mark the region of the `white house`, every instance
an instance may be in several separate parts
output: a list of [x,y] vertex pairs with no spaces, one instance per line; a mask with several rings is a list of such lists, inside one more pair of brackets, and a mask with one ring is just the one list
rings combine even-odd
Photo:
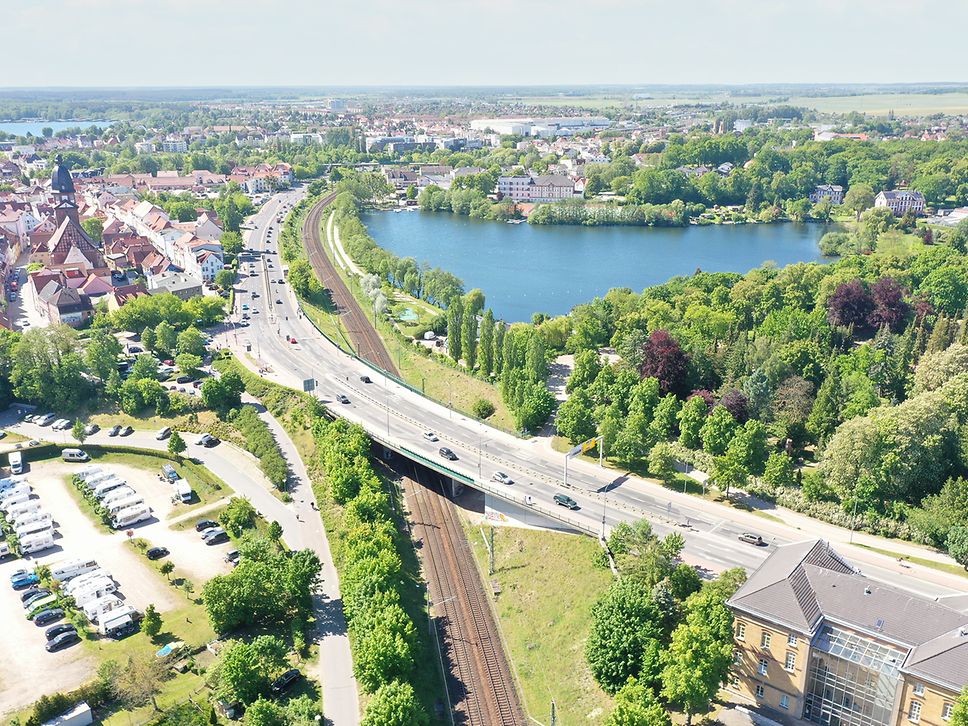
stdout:
[[902,216],[910,211],[917,215],[923,214],[925,207],[925,200],[922,192],[906,190],[880,191],[875,198],[875,207],[888,207],[895,216]]

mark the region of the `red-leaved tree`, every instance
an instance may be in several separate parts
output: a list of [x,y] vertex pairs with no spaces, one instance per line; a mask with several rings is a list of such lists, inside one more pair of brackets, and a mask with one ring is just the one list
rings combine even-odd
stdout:
[[663,393],[672,393],[681,394],[684,389],[689,358],[675,339],[666,330],[655,330],[649,337],[643,346],[643,354],[640,372],[643,377],[653,377],[657,379]]

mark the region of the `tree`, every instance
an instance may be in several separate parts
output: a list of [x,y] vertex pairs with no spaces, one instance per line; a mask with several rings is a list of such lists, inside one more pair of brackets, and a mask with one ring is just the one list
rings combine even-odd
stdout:
[[169,559],[160,566],[159,570],[166,578],[170,580],[170,575],[174,570],[174,564]]
[[632,677],[617,693],[614,700],[614,708],[605,722],[605,726],[671,726],[671,721],[667,712],[659,702],[652,689]]
[[236,537],[241,537],[244,530],[253,527],[257,513],[255,509],[248,499],[241,497],[231,497],[226,508],[219,514],[219,522],[225,529]]
[[647,683],[654,683],[659,674],[663,647],[660,616],[644,583],[634,578],[621,578],[613,583],[592,608],[592,630],[586,645],[586,656],[594,678],[607,693],[616,694],[633,676]]
[[162,687],[162,683],[170,676],[169,664],[163,660],[150,655],[143,658],[130,657],[123,668],[119,669],[114,675],[112,681],[112,689],[119,700],[129,709],[137,708],[150,702],[155,712],[160,710],[155,699]]
[[243,247],[242,239],[240,233],[235,231],[225,231],[219,239],[225,253],[231,255],[237,255],[242,251]]
[[112,373],[117,371],[118,355],[124,350],[117,338],[106,329],[96,329],[91,332],[84,354],[84,360],[89,372],[105,383]]
[[583,390],[579,390],[560,405],[555,420],[558,434],[566,438],[570,444],[576,445],[596,435],[596,426],[592,411],[593,406],[591,400]]
[[193,378],[197,376],[200,369],[203,363],[203,359],[197,355],[189,353],[179,353],[175,359],[175,364],[182,373]]
[[840,283],[827,302],[827,316],[830,324],[857,328],[861,330],[866,330],[874,308],[874,303],[869,292],[861,280],[855,279]]
[[721,455],[725,452],[737,428],[737,423],[728,410],[722,406],[716,406],[705,420],[700,430],[700,434],[704,450],[712,455]]
[[652,333],[643,347],[640,373],[642,377],[653,377],[658,379],[661,391],[665,393],[681,393],[684,386],[689,358],[676,340],[666,330],[657,330]]
[[964,688],[961,693],[955,705],[950,722],[950,726],[968,726],[968,688]]
[[228,290],[233,287],[236,279],[236,272],[228,268],[224,268],[217,273],[216,272],[215,283],[224,289]]
[[74,423],[71,431],[72,435],[79,443],[83,444],[87,436],[84,423],[78,418]]
[[378,687],[368,705],[360,726],[425,726],[429,721],[423,708],[417,699],[412,686],[408,683],[395,680]]
[[177,335],[177,340],[176,347],[178,354],[187,353],[203,357],[206,352],[206,347],[205,336],[195,326],[191,326]]
[[597,350],[582,350],[575,354],[574,359],[573,371],[566,384],[566,392],[571,393],[580,389],[587,389],[602,370],[602,362]]
[[177,334],[173,326],[167,320],[163,320],[155,326],[155,344],[158,352],[165,353],[171,353],[176,349],[177,341]]
[[157,636],[161,629],[162,625],[162,620],[160,615],[155,608],[153,604],[149,604],[145,609],[141,624],[142,631],[152,640]]
[[175,455],[178,455],[185,451],[187,447],[182,437],[178,431],[173,431],[169,439],[167,447],[168,452]]
[[897,280],[891,277],[882,277],[875,281],[870,288],[873,307],[868,320],[869,327],[878,328],[886,326],[893,332],[899,332],[903,327],[910,312],[910,307],[905,300],[906,291]]
[[479,357],[479,366],[481,371],[489,378],[494,368],[493,347],[495,324],[493,313],[489,307],[483,314],[480,326]]
[[461,338],[462,334],[463,318],[463,302],[459,297],[452,300],[448,308],[448,314],[447,335],[448,353],[454,361],[459,361],[462,353],[462,342]]
[[661,399],[655,409],[650,427],[650,433],[654,439],[662,441],[670,438],[675,434],[681,406],[677,397],[670,393]]
[[209,678],[209,682],[217,696],[231,702],[236,700],[245,705],[252,703],[261,695],[268,695],[272,679],[288,666],[286,655],[287,649],[284,641],[274,636],[262,635],[256,637],[249,643],[235,640],[229,642],[223,651]]
[[12,368],[10,376],[14,394],[22,399],[60,411],[73,410],[90,395],[91,385],[86,377],[77,332],[65,325],[58,324],[43,328],[33,328],[23,333],[12,349]]
[[857,184],[850,187],[844,197],[843,206],[855,212],[856,217],[856,221],[860,222],[861,213],[874,205],[874,193],[870,186],[863,184]]
[[790,456],[784,452],[772,452],[768,458],[763,475],[764,482],[773,490],[779,487],[784,487],[793,486],[795,479],[795,470],[794,463]]
[[701,443],[701,431],[708,414],[708,408],[704,399],[700,396],[695,396],[686,401],[679,413],[679,426],[680,432],[679,441],[682,445],[692,449],[698,448]]
[[968,526],[958,525],[949,530],[946,542],[946,547],[950,555],[968,571]]
[[[475,416],[480,419],[485,419],[494,414],[495,410],[494,404],[487,399],[479,398],[472,405],[472,411]],[[481,351],[485,350],[482,346]]]
[[228,372],[217,378],[209,378],[201,385],[202,398],[205,405],[224,416],[228,411],[241,405],[241,394],[244,390],[244,385],[240,376],[234,372]]
[[152,380],[158,380],[159,376],[158,365],[158,361],[153,355],[146,353],[142,353],[137,356],[129,372],[127,382],[136,382],[147,379]]
[[675,464],[675,458],[669,446],[666,442],[659,442],[653,446],[648,455],[648,470],[651,475],[665,482],[671,482],[674,478],[676,473]]
[[99,244],[102,240],[104,225],[102,219],[95,217],[92,217],[82,220],[81,225],[84,230],[87,234],[94,242]]
[[730,449],[725,456],[715,457],[713,470],[711,476],[717,487],[722,490],[728,499],[731,487],[743,487],[748,483],[750,473],[734,449]]
[[476,314],[473,309],[465,307],[462,322],[461,340],[462,348],[462,357],[468,370],[474,370],[476,365],[477,347],[477,330],[478,326]]

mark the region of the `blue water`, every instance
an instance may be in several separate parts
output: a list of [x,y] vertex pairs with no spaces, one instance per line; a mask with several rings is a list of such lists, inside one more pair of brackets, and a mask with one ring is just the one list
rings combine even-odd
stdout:
[[678,228],[554,226],[511,225],[442,213],[405,212],[369,212],[363,217],[375,242],[402,257],[409,256],[451,272],[463,279],[466,289],[481,288],[496,317],[511,321],[529,321],[533,312],[562,315],[579,303],[587,302],[614,287],[628,287],[638,291],[678,275],[691,275],[699,268],[705,271],[746,272],[770,260],[781,266],[797,262],[821,260],[817,240],[831,228],[816,224],[713,225]]
[[100,121],[0,121],[0,131],[17,136],[25,136],[28,132],[37,137],[42,136],[42,128],[51,127],[55,133],[64,129],[78,127],[86,129],[93,125],[102,128],[109,126],[111,121]]

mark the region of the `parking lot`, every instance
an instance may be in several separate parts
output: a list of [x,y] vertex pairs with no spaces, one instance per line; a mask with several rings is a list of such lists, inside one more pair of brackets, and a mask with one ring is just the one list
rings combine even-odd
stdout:
[[[55,653],[45,651],[44,630],[26,619],[19,596],[9,585],[9,575],[18,569],[79,557],[92,557],[113,576],[119,587],[119,598],[140,611],[152,603],[162,614],[184,605],[184,596],[170,587],[139,552],[125,542],[128,536],[126,532],[109,532],[92,522],[78,506],[68,477],[84,465],[51,460],[32,463],[25,473],[44,509],[52,515],[59,533],[54,547],[35,556],[0,563],[0,652],[17,655],[0,659],[0,713],[5,713],[34,701],[45,693],[72,688],[90,678],[97,664],[82,643]],[[198,592],[205,581],[231,567],[222,558],[232,545],[205,546],[191,526],[181,531],[166,520],[172,509],[172,487],[153,474],[142,469],[115,463],[99,463],[105,470],[115,473],[139,493],[152,508],[155,517],[130,529],[132,536],[144,538],[152,545],[168,547],[177,574],[193,581]]]

